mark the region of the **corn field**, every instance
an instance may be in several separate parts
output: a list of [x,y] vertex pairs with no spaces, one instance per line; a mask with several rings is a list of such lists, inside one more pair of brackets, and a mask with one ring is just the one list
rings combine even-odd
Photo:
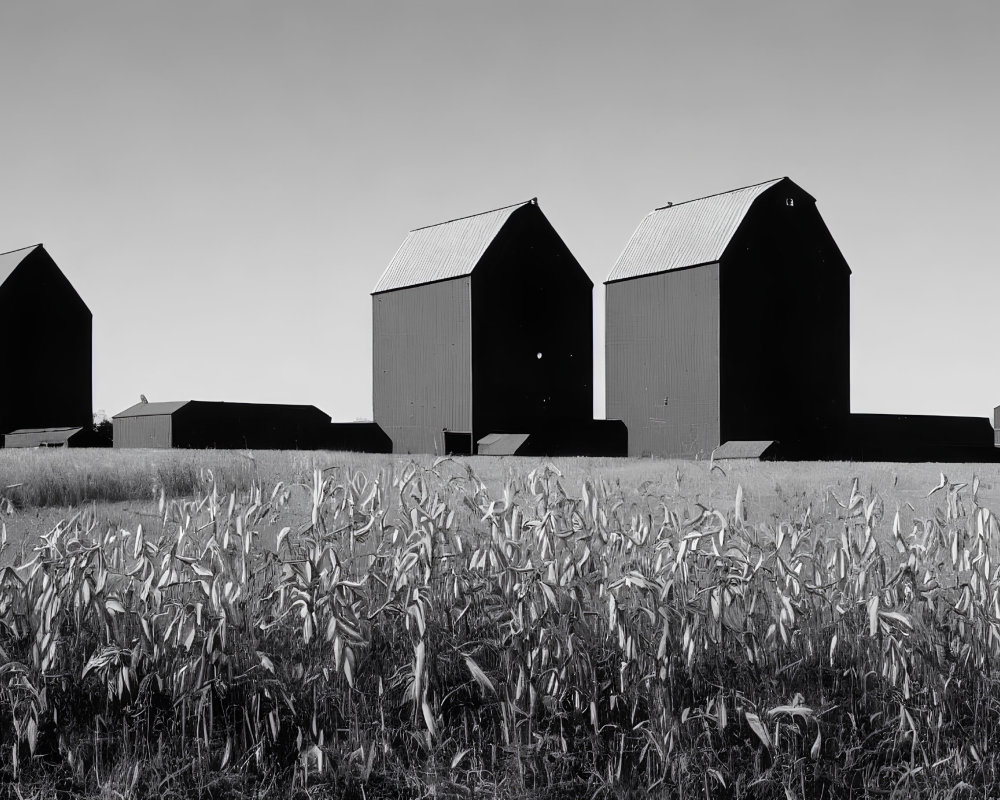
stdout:
[[[931,491],[941,503],[927,519],[897,508],[855,483],[848,497],[829,493],[784,519],[758,517],[741,487],[723,509],[687,503],[650,481],[628,489],[598,478],[570,487],[551,464],[511,478],[493,494],[469,467],[448,458],[432,464],[315,470],[310,483],[222,493],[208,471],[194,500],[160,500],[156,530],[102,530],[86,511],[61,523],[0,571],[0,796],[189,797],[743,797],[764,798],[985,796],[997,783],[1000,708],[993,667],[1000,656],[1000,523],[978,500],[978,485],[941,480]],[[305,495],[304,511],[264,546],[263,535]]]

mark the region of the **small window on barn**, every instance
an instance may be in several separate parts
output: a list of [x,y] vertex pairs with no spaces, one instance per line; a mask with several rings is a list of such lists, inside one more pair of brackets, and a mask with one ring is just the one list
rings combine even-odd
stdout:
[[794,206],[794,198],[790,197],[786,198],[786,205],[790,207]]

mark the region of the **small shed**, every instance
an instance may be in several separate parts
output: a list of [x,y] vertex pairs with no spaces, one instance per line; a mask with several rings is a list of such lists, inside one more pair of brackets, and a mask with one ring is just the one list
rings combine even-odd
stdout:
[[314,406],[196,401],[191,400],[168,402],[141,402],[113,416],[114,448],[287,449],[320,449],[325,447],[330,435],[330,417]]
[[562,421],[539,427],[530,432],[495,432],[481,438],[477,442],[477,455],[511,455],[545,457],[623,457],[627,455],[627,429],[621,420],[586,420],[582,421]]
[[498,456],[503,455],[518,455],[520,449],[530,437],[528,433],[491,433],[477,441],[477,454]]
[[349,423],[331,423],[327,428],[326,435],[322,442],[322,448],[336,451],[378,453],[392,453],[392,444],[390,439],[378,424],[373,422],[351,422]]
[[92,429],[78,426],[74,427],[31,428],[19,429],[4,435],[4,448],[28,448],[51,447],[61,448],[78,447],[108,447],[112,444],[103,436]]
[[0,392],[0,434],[20,429],[60,426],[88,426],[92,424],[92,313],[78,293],[42,245],[35,245],[0,254],[0,339],[3,343],[4,390]]
[[373,418],[391,438],[395,453],[471,453],[475,442],[492,432],[533,430],[552,421],[592,419],[593,413],[592,282],[534,200],[410,231],[373,289]]
[[719,462],[743,462],[776,460],[778,456],[778,443],[774,441],[762,440],[760,441],[728,441],[716,448],[712,454],[712,460]]

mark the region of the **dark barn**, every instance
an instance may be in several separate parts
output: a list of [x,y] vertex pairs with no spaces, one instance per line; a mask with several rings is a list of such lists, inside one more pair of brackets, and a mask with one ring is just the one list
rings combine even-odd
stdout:
[[330,435],[330,417],[315,406],[193,401],[139,403],[113,416],[114,448],[279,449],[322,449]]
[[849,436],[845,439],[846,447],[836,455],[843,460],[864,461],[927,462],[956,463],[1000,461],[1000,452],[994,446],[994,431],[988,418],[887,414],[867,414],[851,413],[849,425]]
[[391,439],[395,453],[472,453],[476,441],[490,433],[532,432],[554,421],[592,420],[592,282],[533,200],[410,232],[373,290],[373,398],[375,419]]
[[42,245],[38,245],[0,254],[0,329],[4,343],[3,366],[5,384],[0,396],[0,434],[17,429],[65,426],[90,426],[92,421],[92,313]]
[[849,412],[850,361],[849,338],[849,268],[816,207],[815,199],[788,178],[784,178],[654,210],[640,223],[606,281],[606,357],[607,417],[623,420],[628,427],[629,456],[709,457],[713,449],[728,441],[781,441],[783,453],[819,458],[842,436]]
[[379,425],[373,422],[353,422],[351,423],[331,423],[319,443],[322,449],[352,452],[381,453],[392,453],[392,442]]

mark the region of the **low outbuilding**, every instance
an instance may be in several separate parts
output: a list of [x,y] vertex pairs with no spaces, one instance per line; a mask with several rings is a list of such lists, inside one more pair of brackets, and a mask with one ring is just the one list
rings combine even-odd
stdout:
[[16,430],[4,436],[4,448],[25,448],[54,447],[58,448],[101,447],[108,447],[112,444],[107,438],[91,428],[79,426],[74,427],[25,428]]
[[526,432],[494,432],[478,439],[476,451],[477,455],[510,455],[544,457],[626,457],[628,449],[628,430],[621,420],[583,420],[557,422]]
[[194,401],[141,402],[113,416],[114,448],[285,449],[319,449],[324,447],[329,435],[330,417],[315,406]]

